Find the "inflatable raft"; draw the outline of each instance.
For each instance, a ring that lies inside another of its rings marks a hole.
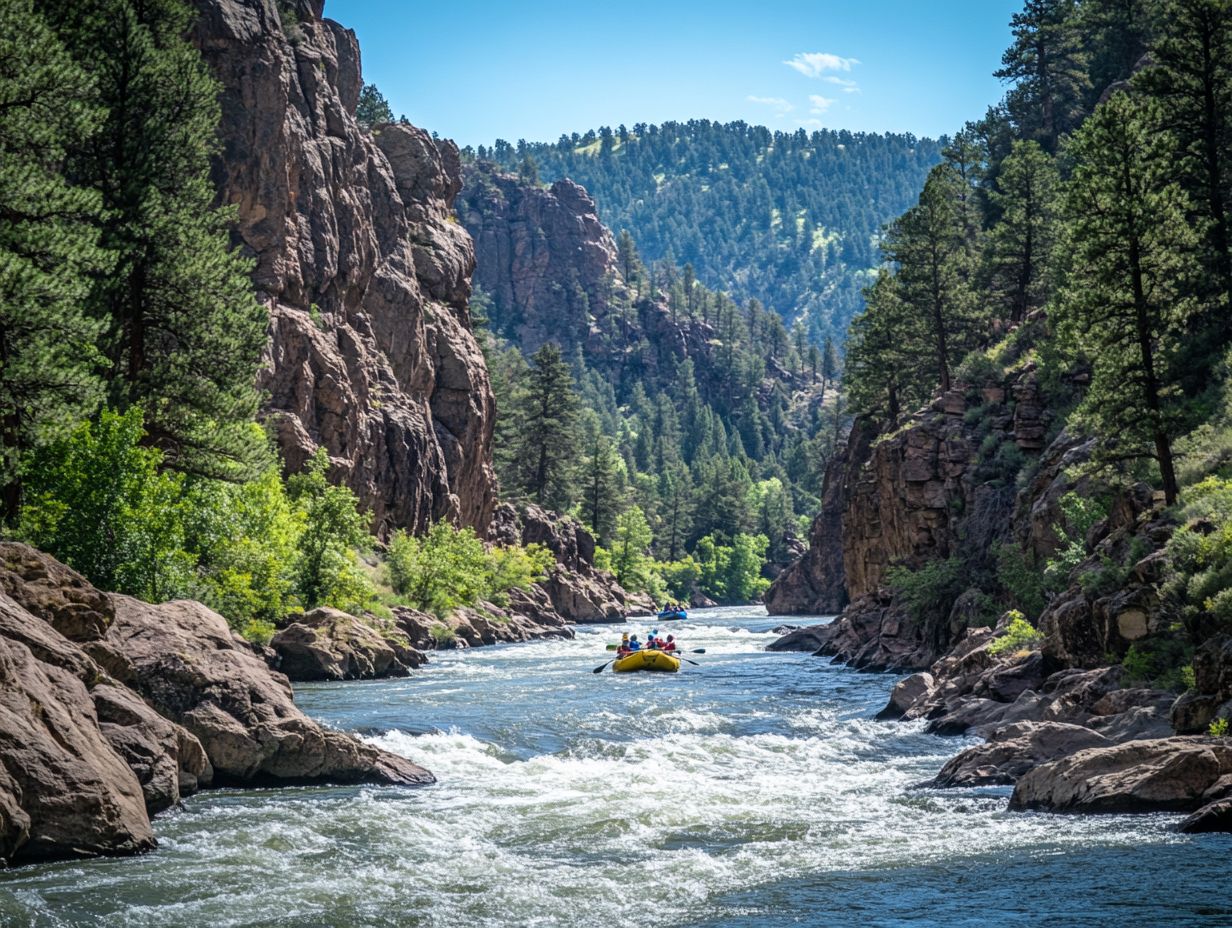
[[[687,620],[688,616],[686,611],[681,610],[675,611],[665,611],[657,613],[657,618],[661,621]]]
[[[650,649],[637,651],[613,661],[612,668],[614,672],[654,671],[661,672],[678,672],[681,664],[680,659],[664,651]]]

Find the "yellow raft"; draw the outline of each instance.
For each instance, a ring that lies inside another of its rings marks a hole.
[[[613,671],[618,672],[648,671],[667,672],[678,672],[681,662],[679,658],[660,650],[647,649],[634,652],[624,657],[616,659],[612,664]]]

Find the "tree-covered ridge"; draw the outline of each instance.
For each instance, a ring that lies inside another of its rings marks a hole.
[[[882,226],[910,203],[928,171],[940,159],[938,142],[909,135],[825,131],[784,133],[745,124],[693,120],[683,123],[607,128],[562,137],[557,143],[498,142],[473,154],[494,160],[507,169],[546,180],[568,177],[589,189],[607,226],[630,231],[647,260],[692,267],[701,282],[742,302],[753,297],[789,322],[804,321],[811,340],[820,345],[827,336],[841,340],[851,317],[862,308],[861,291],[877,261],[877,244]]]
[[[912,207],[890,226],[883,246],[884,263],[850,332],[845,380],[850,406],[891,432],[940,390],[978,404],[981,388],[1005,383],[1009,374],[1037,382],[1051,408],[1056,448],[1072,447],[1082,435],[1094,439],[1067,472],[1086,481],[1082,494],[1101,511],[1087,518],[1076,517],[1077,495],[1062,501],[1064,516],[1055,527],[1064,549],[1048,563],[1019,562],[1020,548],[1008,541],[990,578],[986,552],[963,552],[953,563],[960,586],[970,582],[1035,619],[1068,587],[1094,599],[1120,591],[1143,557],[1156,550],[1169,572],[1147,636],[1134,642],[1123,662],[1130,677],[1173,685],[1196,648],[1214,634],[1232,632],[1232,547],[1209,519],[1232,499],[1228,362],[1232,348],[1232,263],[1228,227],[1232,188],[1232,4],[1225,0],[1030,0],[1012,22],[1014,38],[1000,75],[1012,81],[1005,102],[954,136]],[[1159,505],[1151,507],[1155,536],[1143,529],[1116,560],[1093,550],[1086,529],[1107,515],[1105,500],[1124,498],[1142,480],[1154,487]],[[995,479],[1017,476],[1021,493],[1027,493],[1038,465],[1017,453],[1007,456]],[[924,570],[897,574],[897,587],[908,599],[931,582]],[[968,408],[967,425],[1004,413],[988,404]],[[938,599],[944,614],[959,591],[956,586]]]

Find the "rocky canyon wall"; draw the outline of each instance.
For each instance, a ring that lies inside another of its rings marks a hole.
[[[288,470],[295,471],[320,447],[329,453],[334,477],[355,490],[382,535],[395,527],[423,528],[434,519],[450,518],[483,530],[495,503],[495,482],[489,465],[494,412],[486,368],[470,329],[467,305],[474,259],[471,239],[450,212],[462,183],[457,147],[410,125],[389,125],[370,132],[356,124],[355,112],[362,83],[358,43],[353,32],[322,16],[323,0],[195,0],[201,14],[192,36],[222,87],[222,151],[214,170],[222,201],[237,208],[237,238],[254,261],[253,285],[270,312],[270,338],[260,384]]]

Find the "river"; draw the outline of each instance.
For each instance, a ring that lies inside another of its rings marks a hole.
[[[787,926],[1187,926],[1232,924],[1227,873],[1232,836],[1179,836],[1175,816],[1091,817],[1007,813],[1005,789],[942,792],[915,788],[967,741],[926,735],[918,724],[873,722],[894,681],[892,676],[857,673],[805,655],[765,652],[776,622],[758,608],[702,610],[669,629],[707,652],[677,675],[591,673],[618,634],[613,628],[581,628],[576,639],[442,653],[408,680],[298,686],[297,700],[309,714],[421,762],[438,776],[439,785],[419,790],[317,788],[206,791],[156,820],[160,848],[144,857],[40,865],[0,873],[0,924],[7,928],[66,926],[357,928],[361,926]]]

